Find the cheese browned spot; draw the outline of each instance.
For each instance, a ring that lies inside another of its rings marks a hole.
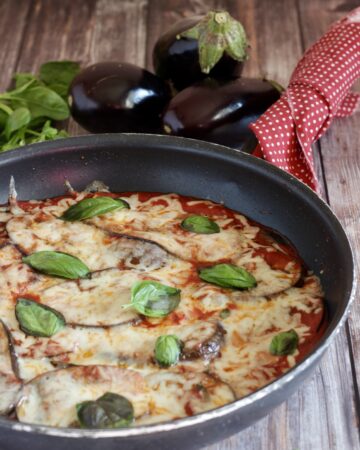
[[[0,414],[5,414],[13,408],[17,401],[22,384],[14,372],[13,367],[14,363],[12,358],[16,358],[11,353],[9,336],[4,324],[0,319]]]
[[[149,390],[143,377],[136,371],[108,366],[80,366],[52,371],[37,377],[24,386],[21,399],[16,409],[18,419],[24,422],[62,427],[77,426],[76,404],[89,400],[95,400],[107,392],[115,393],[124,396],[133,403],[135,419],[149,412]]]

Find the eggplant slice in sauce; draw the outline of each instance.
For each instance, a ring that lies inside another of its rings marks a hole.
[[[149,411],[149,391],[144,379],[139,373],[132,370],[108,366],[80,366],[52,371],[35,378],[24,386],[21,399],[16,409],[19,420],[23,422],[62,427],[77,426],[76,404],[90,400],[95,400],[107,392],[111,392],[125,397],[133,404],[135,420]]]
[[[114,267],[133,268],[140,270],[153,270],[165,266],[172,257],[167,252],[157,245],[140,239],[110,235],[104,231],[82,222],[65,222],[51,215],[41,212],[32,214],[19,215],[12,218],[7,224],[7,231],[10,238],[24,253],[28,254],[44,250],[50,250],[68,253],[80,259],[93,271]]]
[[[67,329],[51,339],[59,344],[53,348],[55,353],[52,359],[55,363],[62,363],[82,365],[91,364],[130,364],[134,367],[154,366],[154,352],[156,339],[161,335],[175,334],[183,343],[182,360],[189,360],[200,359],[204,367],[208,365],[208,361],[217,357],[223,342],[224,331],[220,325],[216,322],[203,321],[183,325],[165,326],[160,325],[150,328],[126,325],[106,329],[98,328],[87,328]],[[30,352],[34,351],[38,357],[45,356],[52,357],[49,347],[44,343],[43,349],[38,345],[27,350]],[[58,350],[63,347],[63,352]]]
[[[65,318],[67,324],[91,326],[110,326],[133,322],[140,317],[134,308],[124,306],[129,305],[131,298],[131,285],[140,279],[138,271],[121,271],[117,269],[107,269],[99,272],[93,273],[91,279],[87,279],[65,282],[39,292],[40,302],[62,313]]]
[[[146,377],[146,381],[151,391],[151,395],[152,403],[150,413],[139,420],[138,424],[146,424],[155,422],[176,419],[182,417],[196,414],[225,405],[225,404],[235,400],[235,396],[230,386],[210,374],[190,372],[186,373],[181,373],[174,370],[164,371],[150,374]]]
[[[16,357],[13,350],[10,333],[4,323],[0,319],[0,414],[7,414],[14,407],[17,402],[22,385],[22,383],[15,372],[17,372],[16,361]]]
[[[126,198],[132,209],[117,210],[105,216],[90,218],[87,222],[107,231],[150,240],[160,245],[169,252],[184,260],[199,262],[212,262],[222,259],[231,259],[241,252],[246,243],[243,234],[229,226],[232,220],[224,215],[218,214],[211,217],[218,224],[221,229],[220,233],[202,235],[186,231],[180,225],[183,220],[190,215],[183,208],[179,196],[174,194],[156,196],[146,201],[140,201],[137,193]],[[248,227],[248,232],[256,234],[257,228],[250,226],[244,216],[237,215],[240,225]],[[213,204],[207,201],[199,201],[209,206],[209,212]],[[192,203],[200,203],[197,199]]]
[[[318,278],[314,276],[307,276],[302,287],[294,287],[270,297],[262,299],[263,307],[257,308],[256,303],[252,309],[250,304],[246,308],[239,306],[238,310],[232,310],[228,317],[221,322],[226,332],[224,345],[221,350],[221,358],[212,360],[210,367],[222,380],[232,386],[238,399],[265,385],[281,373],[285,372],[295,365],[300,355],[301,346],[306,345],[318,330],[324,316],[323,293]],[[295,330],[299,337],[299,348],[293,354],[286,356],[275,356],[270,353],[269,348],[273,337],[279,333],[291,330]],[[311,317],[310,323],[306,322],[305,316]]]
[[[133,403],[135,414],[135,424],[146,424],[161,420],[169,420],[195,414],[221,406],[236,399],[230,386],[213,376],[205,373],[180,373],[171,370],[151,373],[144,378],[141,374],[132,370],[107,366],[95,365],[73,367],[52,371],[37,377],[25,385],[21,399],[16,410],[18,418],[23,422],[63,427],[69,426],[74,427],[78,426],[76,414],[76,404],[84,401],[97,399],[106,392],[116,393],[125,397]]]

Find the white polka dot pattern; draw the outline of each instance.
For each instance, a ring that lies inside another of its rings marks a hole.
[[[290,80],[289,86],[280,99],[273,105],[254,123],[249,126],[258,137],[259,145],[254,155],[262,157],[277,166],[297,177],[315,190],[319,189],[315,173],[311,145],[324,134],[334,117],[344,117],[360,109],[360,94],[348,93],[351,87],[360,74],[360,8],[356,8],[346,17],[333,25],[327,33],[317,42],[307,50],[295,69]]]

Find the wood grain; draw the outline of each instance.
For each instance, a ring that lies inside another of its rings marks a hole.
[[[360,3],[356,0],[274,0],[270,2],[265,0],[119,0],[1,0],[0,5],[0,34],[2,71],[0,75],[0,88],[5,89],[14,71],[36,71],[42,62],[54,59],[72,59],[81,61],[83,65],[103,60],[126,61],[152,69],[152,48],[157,38],[167,27],[180,18],[188,15],[205,13],[211,7],[227,9],[245,25],[251,45],[250,58],[245,67],[245,76],[266,76],[286,85],[293,68],[305,49],[326,31],[329,24]],[[210,446],[207,450],[340,450],[360,449],[358,428],[359,410],[358,382],[360,375],[360,328],[356,325],[360,320],[360,305],[354,304],[348,327],[339,334],[314,375],[292,397],[255,425],[223,442]],[[360,159],[357,147],[360,142],[360,114],[352,118],[337,120],[319,144],[315,146],[318,174],[323,183],[323,192],[347,229],[354,248],[360,251]],[[72,135],[85,132],[70,120],[69,130]],[[358,265],[356,274],[360,276]]]
[[[18,60],[19,50],[23,39],[25,39],[26,32],[25,32],[28,14],[29,14],[31,3],[26,0],[21,0],[16,2],[6,1],[0,1],[0,31],[1,53],[0,89],[1,91],[7,89],[9,86]],[[13,20],[16,16],[16,21]]]

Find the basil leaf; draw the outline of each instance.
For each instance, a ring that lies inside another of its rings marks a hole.
[[[208,282],[222,287],[229,288],[248,289],[256,286],[256,281],[252,274],[240,267],[230,264],[219,264],[203,269],[199,271],[199,277],[203,280]]]
[[[66,253],[51,251],[40,251],[23,258],[22,261],[41,273],[68,279],[89,278],[90,276],[90,270],[80,259]]]
[[[4,111],[1,108],[2,103],[0,103],[0,130],[3,130],[5,128],[7,120],[8,120],[9,115]]]
[[[28,125],[31,119],[31,115],[28,109],[24,107],[19,108],[14,110],[7,120],[4,131],[5,137],[9,140],[11,135],[16,131]]]
[[[180,301],[180,294],[181,290],[176,288],[164,285],[154,281],[142,281],[134,284],[131,291],[131,304],[139,313],[149,317],[153,317],[157,318],[166,316],[171,312],[176,309]]]
[[[47,306],[25,298],[18,298],[15,308],[15,314],[20,326],[20,328],[25,334],[40,337],[51,337],[62,329],[66,325],[64,316],[59,312]]]
[[[273,337],[270,346],[270,353],[279,356],[290,355],[294,353],[298,346],[299,341],[299,337],[295,330],[291,329],[290,331],[282,332]]]
[[[125,201],[121,199],[116,199],[109,197],[95,197],[93,198],[87,198],[78,202],[70,207],[65,211],[61,217],[63,220],[70,221],[74,221],[87,219],[96,216],[100,215],[119,209],[130,208],[129,204]]]
[[[13,77],[13,78],[15,81],[15,88],[17,89],[23,86],[29,82],[29,81],[33,81],[34,82],[32,85],[32,86],[37,85],[41,85],[40,81],[32,74],[30,73],[16,73]]]
[[[221,314],[219,314],[221,319],[225,319],[229,317],[231,313],[230,309],[226,308],[224,309],[219,313]]]
[[[75,76],[79,73],[80,69],[80,65],[76,62],[70,61],[50,61],[41,65],[39,75],[41,80],[50,88],[57,93],[63,98],[67,98],[69,87],[71,83]]]
[[[44,86],[32,86],[32,85],[23,91],[18,93],[14,94],[15,90],[11,93],[14,97],[15,102],[25,106],[30,110],[32,118],[40,117],[44,116],[54,120],[64,120],[68,118],[70,114],[68,106],[64,99],[59,96],[56,92]]]
[[[95,401],[86,401],[76,405],[77,414],[81,427],[86,428],[120,428],[130,425],[134,419],[134,411],[132,403],[126,398],[115,393],[108,392],[106,393]]]
[[[199,215],[192,215],[184,219],[181,223],[181,227],[186,230],[192,232],[199,234],[212,234],[220,232],[220,228],[217,223],[209,219],[208,217]]]
[[[175,365],[179,360],[181,352],[181,347],[182,347],[180,339],[175,335],[165,335],[158,337],[155,343],[155,359],[160,366],[165,367],[169,367]]]

